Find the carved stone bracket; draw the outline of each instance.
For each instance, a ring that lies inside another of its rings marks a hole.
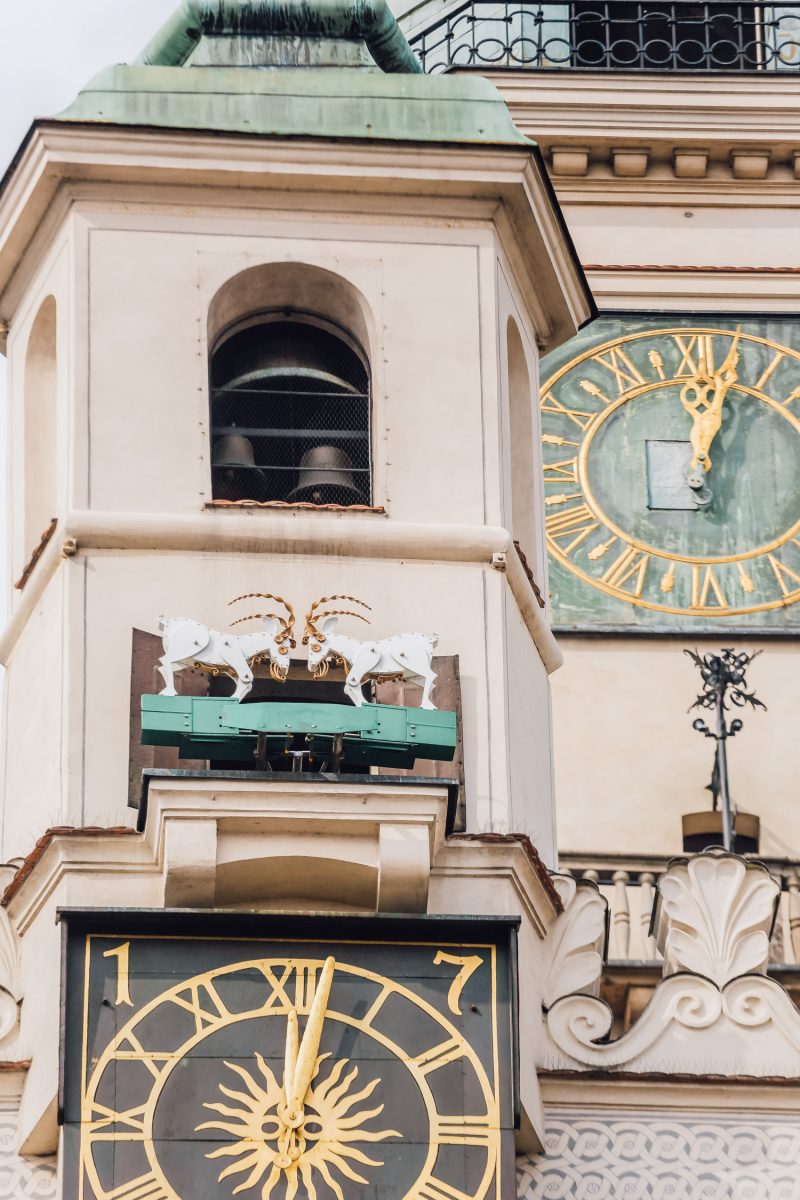
[[[604,1002],[586,993],[599,979],[599,966],[594,980],[588,979],[590,959],[578,949],[578,931],[587,919],[578,906],[569,920],[577,891],[554,928],[565,922],[557,948],[551,955],[547,980],[548,995],[558,995],[545,1015],[545,1042],[538,1066],[546,1068],[623,1068],[628,1071],[788,1077],[800,1074],[800,1013],[780,984],[766,975],[770,934],[779,896],[779,884],[762,865],[717,850],[672,862],[660,881],[653,925],[658,945],[664,956],[664,976],[639,1020],[621,1037],[611,1042],[612,1011]],[[569,996],[559,984],[558,971],[566,983],[580,982]],[[584,970],[570,969],[578,962]]]
[[[560,997],[577,993],[598,995],[607,937],[608,919],[608,903],[591,880],[577,881],[570,876],[554,874],[552,879],[564,906],[564,911],[550,929],[544,947],[545,956],[542,1001],[545,1008],[550,1008]]]
[[[7,912],[4,908],[0,908],[0,1043],[17,1031],[19,1020],[19,1007],[22,997],[22,991],[19,967],[19,945],[17,935]]]
[[[762,864],[720,851],[710,851],[690,858],[673,860],[659,882],[653,924],[657,945],[664,958],[664,975],[684,971],[705,976],[721,987],[730,980],[749,972],[765,973],[768,963],[770,937],[780,897],[780,883]]]

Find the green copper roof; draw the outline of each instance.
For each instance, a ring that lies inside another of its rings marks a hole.
[[[185,0],[137,59],[141,65],[168,66],[203,65],[266,67],[325,65],[326,50],[331,43],[349,43],[352,47],[365,46],[377,66],[387,72],[421,73],[421,67],[398,26],[385,0]]]
[[[108,68],[89,83],[58,120],[246,134],[405,141],[531,145],[515,126],[500,94],[487,80],[477,77],[410,75],[330,68],[255,70],[244,68],[124,66]]]
[[[424,75],[385,0],[185,0],[132,66],[109,67],[90,82],[59,120],[270,136],[530,145],[516,128],[498,91],[482,77]]]

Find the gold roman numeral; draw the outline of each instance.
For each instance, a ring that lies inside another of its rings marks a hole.
[[[561,539],[569,539],[568,544],[559,547],[565,555],[569,555],[575,547],[581,543],[590,533],[599,527],[599,523],[587,505],[584,503],[556,513],[547,514],[545,518],[545,526],[548,537],[553,541],[557,542]]]
[[[577,458],[572,458],[555,462],[543,464],[543,469],[545,473],[545,482],[574,483],[578,483],[577,464]]]
[[[566,417],[577,425],[584,431],[596,415],[596,413],[570,408],[563,404],[551,392],[547,392],[542,398],[541,405],[541,411],[554,413]]]
[[[89,1131],[94,1140],[122,1139],[127,1140],[144,1140],[144,1127],[146,1108],[145,1104],[122,1112],[118,1112],[95,1101],[92,1105],[92,1116]],[[99,1132],[108,1130],[111,1125],[117,1127],[111,1132]]]
[[[715,575],[713,567],[709,565],[692,564],[691,608],[700,609],[724,609],[729,607],[720,584]]]
[[[645,379],[623,349],[615,346],[606,351],[595,355],[592,360],[603,366],[614,375],[620,395],[632,387],[646,383]]]
[[[470,1196],[457,1188],[432,1177],[428,1177],[425,1181],[417,1184],[408,1195],[407,1200],[474,1200]]]
[[[211,982],[191,983],[183,994],[179,993],[171,997],[171,1002],[188,1011],[194,1016],[197,1034],[208,1028],[217,1025],[229,1017],[230,1013]]]
[[[709,366],[709,355],[713,363],[713,347],[708,345],[713,341],[708,335],[694,334],[690,335],[672,334],[673,338],[682,357],[676,372],[676,376],[686,375],[695,376],[698,372],[698,363],[703,359]],[[697,360],[692,356],[697,352]]]
[[[458,1144],[484,1146],[489,1146],[497,1132],[497,1126],[492,1124],[488,1115],[482,1116],[438,1115],[433,1125],[433,1141],[440,1144]]]
[[[784,597],[794,597],[800,587],[800,574],[779,561],[773,554],[768,554],[768,559]],[[789,580],[794,582],[790,585]]]
[[[106,1193],[107,1200],[174,1200],[174,1194],[164,1181],[152,1173],[148,1173],[116,1188]]]
[[[293,1008],[294,1004],[287,991],[290,980],[295,969],[292,963],[283,964],[280,978],[267,962],[260,962],[259,967],[271,989],[270,993],[264,1005],[264,1011],[266,1012],[283,1008],[288,1009]]]
[[[114,1057],[120,1061],[139,1061],[148,1070],[155,1080],[159,1080],[176,1056],[173,1052],[147,1051],[133,1033],[128,1033],[118,1042]]]
[[[601,578],[603,582],[616,589],[629,592],[636,597],[640,597],[643,589],[650,556],[646,552],[638,550],[631,546],[627,546],[609,567]],[[625,588],[625,584],[632,580],[632,587]]]
[[[755,390],[763,390],[766,384],[782,360],[786,357],[785,352],[777,351],[762,373],[755,385]]]
[[[446,1065],[458,1058],[462,1057],[464,1052],[464,1041],[454,1038],[450,1038],[426,1051],[411,1060],[421,1071],[425,1075]]]
[[[382,1006],[393,992],[393,989],[389,985],[384,985],[367,1011],[361,1022],[362,1026],[370,1026],[378,1014]]]
[[[295,992],[294,1006],[299,1013],[309,1013],[318,982],[318,977],[323,965],[322,963],[316,964],[305,963],[296,965]]]

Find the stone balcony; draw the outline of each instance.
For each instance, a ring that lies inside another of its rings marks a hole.
[[[576,880],[589,880],[596,884],[609,906],[607,956],[599,992],[614,1011],[616,1035],[629,1028],[649,1001],[662,974],[663,960],[651,930],[652,917],[658,883],[666,871],[669,859],[652,856],[620,855],[616,857],[562,854],[560,870]],[[785,987],[794,1001],[800,1005],[800,864],[757,856],[747,856],[764,864],[781,885],[778,907],[769,943],[769,974]]]

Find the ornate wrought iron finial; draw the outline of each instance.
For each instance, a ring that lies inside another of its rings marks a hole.
[[[699,717],[693,721],[693,728],[707,737],[715,739],[716,745],[712,777],[707,789],[711,791],[714,811],[719,801],[722,814],[724,848],[729,851],[733,849],[735,812],[732,807],[729,789],[726,746],[727,739],[736,735],[742,729],[741,718],[726,719],[731,707],[738,708],[748,706],[766,710],[766,705],[747,689],[746,669],[760,651],[751,654],[724,647],[717,654],[707,653],[701,656],[698,651],[684,650],[700,671],[703,688],[689,709],[702,708],[715,711],[715,728],[711,729],[703,718]]]

